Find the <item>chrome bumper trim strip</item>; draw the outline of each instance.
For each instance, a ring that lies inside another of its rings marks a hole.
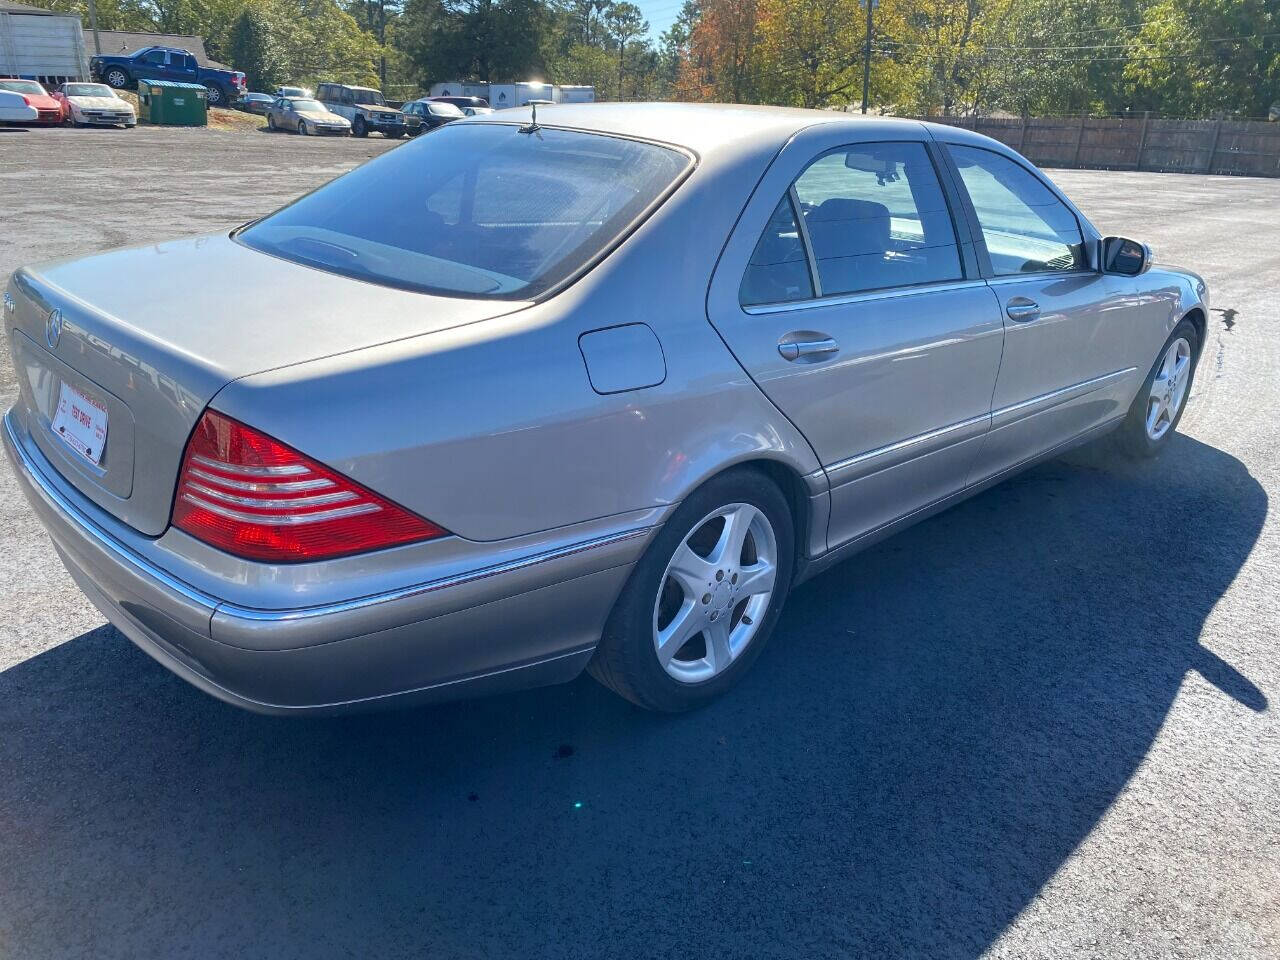
[[[114,555],[120,562],[157,581],[165,587],[192,601],[210,607],[210,613],[259,622],[290,621],[338,614],[421,595],[482,580],[631,540],[645,535],[653,528],[644,525],[441,578],[354,599],[315,606],[270,610],[245,607],[224,602],[192,587],[145,559],[103,530],[53,486],[23,447],[14,429],[10,415],[5,415],[4,426],[9,444],[21,461],[19,465],[30,480],[67,518],[80,532]]]

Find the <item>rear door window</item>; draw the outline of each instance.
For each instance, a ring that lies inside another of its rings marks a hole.
[[[447,295],[499,299],[533,298],[587,266],[664,196],[691,165],[691,157],[675,149],[618,137],[543,128],[534,135],[519,132],[515,124],[451,125],[387,153],[238,233],[236,238],[254,249],[313,267],[380,284]]]
[[[914,142],[864,143],[832,151],[815,160],[794,183],[817,268],[820,297],[960,279],[963,275],[953,224],[934,166],[923,144]]]
[[[948,145],[975,211],[995,275],[1000,276],[1028,273],[1089,270],[1080,226],[1072,211],[1036,176],[1012,159],[990,150],[966,146]]]
[[[753,252],[740,287],[740,301],[744,306],[800,300],[812,298],[814,294],[808,260],[789,192],[778,204]]]

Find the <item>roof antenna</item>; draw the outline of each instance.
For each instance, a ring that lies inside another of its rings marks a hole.
[[[518,128],[518,132],[524,134],[531,134],[540,131],[541,128],[537,121],[537,102],[534,101],[529,104],[531,106],[532,114],[531,122]]]

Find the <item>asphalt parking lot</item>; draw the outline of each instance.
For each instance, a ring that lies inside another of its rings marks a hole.
[[[1150,241],[1160,260],[1194,267],[1209,281],[1214,314],[1182,434],[1161,461],[1133,466],[1088,450],[1022,475],[847,562],[793,593],[774,640],[738,691],[704,711],[677,717],[646,715],[583,678],[561,687],[416,711],[313,721],[252,716],[213,700],[166,672],[107,625],[71,584],[5,466],[0,478],[0,957],[977,957],[1280,957],[1280,526],[1268,505],[1280,492],[1280,181],[1064,170],[1053,175],[1102,230]],[[0,276],[27,262],[230,226],[259,215],[394,144],[382,141],[139,129],[0,132]],[[4,345],[0,397],[7,408],[17,389]]]

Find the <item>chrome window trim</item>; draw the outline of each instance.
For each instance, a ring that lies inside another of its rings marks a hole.
[[[821,282],[816,258],[808,229],[807,222],[803,215],[803,209],[793,180],[788,189],[788,196],[793,218],[796,223],[798,232],[805,254],[811,281],[812,293],[810,300],[822,297]]]
[[[1024,273],[1012,274],[994,275],[986,281],[992,286],[1003,286],[1027,281],[1063,279],[1085,276],[1102,276],[1104,272],[1096,270],[1091,267],[1068,270],[1040,271],[1029,271]]]
[[[979,277],[947,281],[941,281],[902,286],[888,287],[854,293],[836,294],[826,297],[741,307],[743,312],[750,315],[765,315],[794,310],[812,309],[818,307],[843,305],[882,299],[917,295],[922,293],[939,292],[984,286],[987,282]]]
[[[152,579],[179,596],[209,609],[210,617],[221,614],[234,618],[259,622],[290,621],[348,612],[466,584],[645,536],[652,528],[648,526],[635,527],[444,577],[349,600],[305,607],[266,610],[241,606],[220,600],[178,579],[131,549],[104,530],[54,486],[23,446],[14,427],[11,415],[5,415],[3,422],[9,443],[17,454],[24,475],[64,516],[78,531],[115,557],[119,562]]]

